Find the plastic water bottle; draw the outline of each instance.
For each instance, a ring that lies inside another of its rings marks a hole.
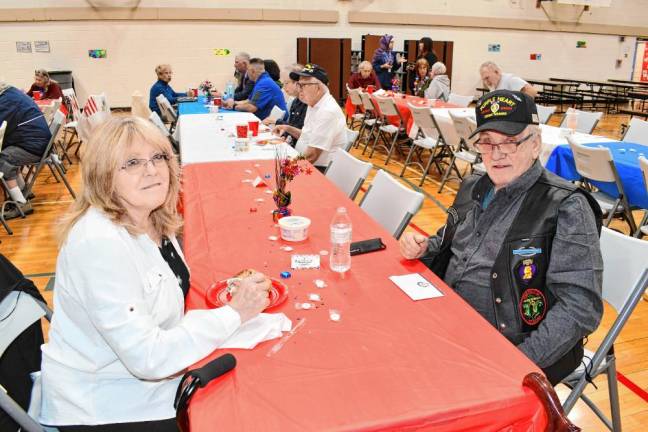
[[[226,100],[229,99],[233,98],[235,89],[234,83],[230,81],[228,81],[225,89],[224,96]]]
[[[347,271],[351,268],[351,261],[350,248],[352,233],[352,224],[345,207],[339,207],[330,225],[331,244],[330,261],[330,267],[333,272],[343,273]]]

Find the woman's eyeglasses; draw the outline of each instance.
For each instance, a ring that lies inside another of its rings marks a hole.
[[[130,174],[140,174],[144,171],[146,166],[149,162],[155,167],[159,167],[164,163],[168,162],[169,158],[168,154],[162,153],[156,153],[149,159],[139,159],[135,158],[127,160],[121,167],[120,169],[125,171]]]

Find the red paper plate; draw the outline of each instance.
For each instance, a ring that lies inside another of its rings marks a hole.
[[[213,308],[220,307],[229,303],[231,299],[231,295],[227,290],[227,280],[221,280],[221,281],[213,283],[208,289],[206,293],[206,299],[208,306]],[[265,311],[272,309],[280,305],[287,299],[288,293],[288,287],[282,282],[275,279],[271,279],[271,288],[269,292],[269,298],[270,302]]]

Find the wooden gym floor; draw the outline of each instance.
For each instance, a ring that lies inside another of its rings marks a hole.
[[[33,280],[51,306],[57,250],[56,231],[61,217],[73,200],[63,185],[57,183],[46,169],[40,176],[34,188],[35,196],[33,203],[34,213],[23,219],[13,219],[8,222],[15,233],[12,237],[0,228],[0,252],[6,256],[25,274]],[[616,342],[617,367],[622,376],[619,387],[624,431],[644,432],[648,427],[648,330],[648,302],[642,300]],[[447,208],[453,201],[458,185],[456,181],[449,182],[441,193],[438,192],[441,177],[433,170],[433,174],[428,177],[423,188],[426,198],[422,209],[414,218],[409,229],[433,234],[446,221],[443,207]],[[602,431],[607,430],[583,403],[579,402],[570,415],[571,420],[585,431]],[[605,115],[594,133],[616,139],[620,138],[620,124],[628,122],[628,115]],[[609,414],[606,378],[602,377],[595,380],[598,390],[589,384],[585,393]],[[589,339],[588,346],[593,352],[615,318],[614,311],[607,304],[601,326]],[[385,156],[376,152],[371,161],[376,166],[398,175],[402,167],[402,159],[397,157],[384,167]],[[80,178],[79,165],[76,161],[68,170],[68,178],[77,192],[80,188]],[[404,176],[417,186],[419,173],[408,170]],[[627,233],[627,225],[615,220],[612,226]],[[567,397],[568,389],[560,385],[557,389],[561,398]],[[362,159],[370,160],[361,154],[361,149],[353,149],[352,153]],[[555,125],[559,124],[560,116],[554,116],[550,124]],[[376,170],[373,170],[364,187],[369,184]],[[641,214],[636,213],[636,221],[640,221]],[[633,384],[637,387],[632,391]]]

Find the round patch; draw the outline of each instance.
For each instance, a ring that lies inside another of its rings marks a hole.
[[[520,262],[516,267],[516,275],[519,281],[525,284],[529,284],[536,274],[537,272],[537,267],[532,259],[525,259]]]
[[[545,295],[540,291],[533,288],[529,288],[522,293],[519,305],[520,313],[523,321],[528,325],[537,325],[544,317],[546,312],[547,306]]]

